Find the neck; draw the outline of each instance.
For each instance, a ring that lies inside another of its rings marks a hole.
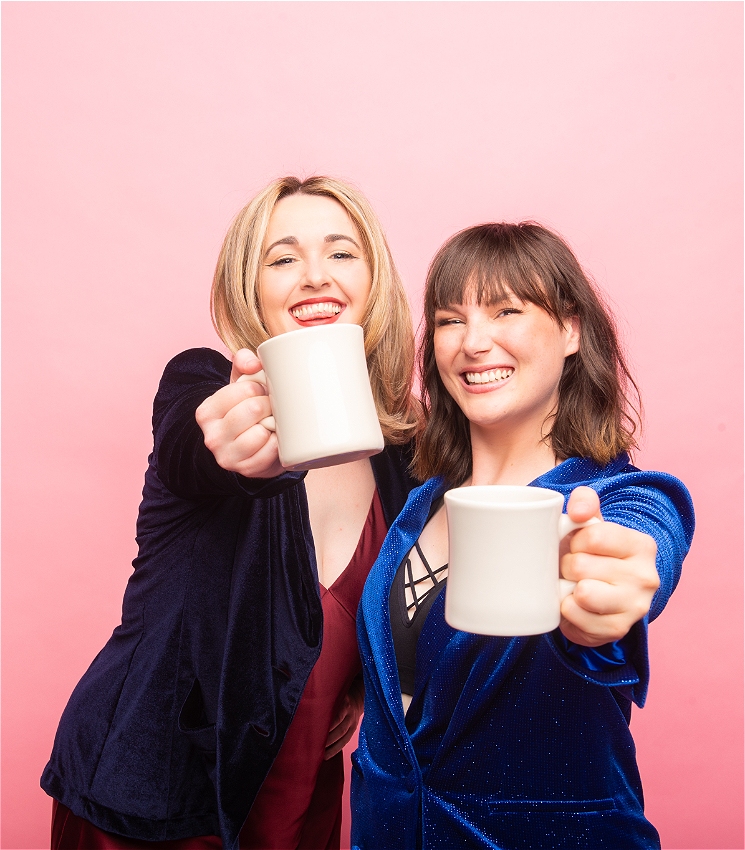
[[[481,429],[471,424],[471,433],[473,469],[471,484],[476,485],[500,484],[505,485],[525,485],[556,466],[557,460],[551,447],[540,439],[540,435],[533,432],[523,433],[499,434]]]

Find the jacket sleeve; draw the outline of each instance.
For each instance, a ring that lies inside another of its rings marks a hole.
[[[650,535],[657,543],[657,557],[656,564],[661,584],[652,600],[649,615],[650,622],[659,616],[670,598],[680,578],[683,561],[691,545],[695,524],[694,510],[690,494],[682,482],[667,473],[638,471],[631,467],[632,471],[618,477],[618,481],[611,479],[606,486],[598,486],[602,512],[605,519]]]
[[[598,684],[617,687],[621,693],[641,707],[645,702],[649,677],[647,625],[662,612],[679,580],[683,561],[690,547],[695,523],[692,501],[687,489],[678,479],[664,473],[644,472],[628,466],[629,472],[590,484],[600,495],[601,510],[604,519],[649,534],[657,544],[656,566],[660,579],[660,586],[654,595],[648,615],[636,624],[622,640],[607,646],[609,663],[592,664],[594,657],[590,649],[589,665],[585,648],[572,645],[560,634],[551,635],[552,645],[562,662],[583,678]]]
[[[196,408],[208,397],[229,383],[230,363],[219,353],[206,348],[187,350],[173,358],[166,366],[155,398],[153,410],[153,431],[154,439],[153,462],[163,485],[180,498],[193,499],[202,497],[231,496],[265,497],[272,496],[294,485],[304,477],[305,473],[285,473],[272,479],[248,478],[221,468],[210,451],[205,446],[202,432],[195,418]]]

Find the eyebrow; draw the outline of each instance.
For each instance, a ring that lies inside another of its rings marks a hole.
[[[342,234],[328,234],[324,239],[324,243],[331,243],[336,241],[345,240],[350,242],[356,246],[357,248],[361,250],[359,245],[352,237]]]
[[[264,258],[268,255],[272,249],[279,245],[298,245],[299,243],[297,238],[293,236],[286,236],[274,242],[268,247],[264,253]],[[358,250],[361,250],[360,246],[352,237],[342,234],[329,234],[324,239],[324,243],[328,244],[338,241],[345,240],[350,242],[358,248]]]
[[[296,237],[292,236],[288,236],[280,239],[276,241],[269,246],[264,253],[265,258],[273,248],[279,245],[297,245],[298,241]]]

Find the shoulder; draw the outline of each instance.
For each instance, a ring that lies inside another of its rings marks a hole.
[[[692,499],[686,486],[676,477],[664,472],[640,469],[631,463],[627,454],[623,452],[604,467],[587,458],[570,458],[534,482],[535,484],[557,490],[567,498],[577,486],[589,486],[599,494],[603,517],[649,532],[649,523],[657,525],[661,523],[669,529],[676,526],[690,545],[695,522]]]
[[[590,486],[602,495],[622,491],[627,488],[645,488],[659,491],[676,500],[688,504],[692,501],[690,495],[684,484],[676,477],[664,472],[640,469],[631,463],[627,454],[622,453],[603,467],[589,458],[569,458],[533,482],[533,484],[568,493],[578,486]]]
[[[588,458],[573,457],[566,460],[534,481],[532,485],[553,489],[563,494],[566,500],[576,487],[587,486],[595,490],[600,497],[603,514],[610,508],[618,509],[635,506],[640,510],[657,508],[673,510],[692,534],[694,517],[692,499],[686,487],[678,478],[665,472],[642,470],[632,464],[627,454],[623,452],[604,467]]]

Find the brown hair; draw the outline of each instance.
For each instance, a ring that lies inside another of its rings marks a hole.
[[[442,474],[450,484],[459,485],[470,476],[472,465],[469,422],[443,385],[434,359],[434,311],[462,303],[471,292],[479,304],[495,304],[511,293],[519,299],[540,306],[560,325],[577,316],[580,327],[579,351],[566,358],[559,386],[559,400],[546,439],[559,460],[574,456],[589,457],[603,466],[620,453],[636,447],[634,436],[642,407],[639,393],[625,362],[611,314],[569,248],[559,236],[534,222],[513,223],[489,223],[465,229],[448,240],[434,257],[427,274],[424,310],[425,329],[419,350],[419,366],[426,423],[417,445],[413,470],[422,479]]]
[[[325,196],[337,201],[347,212],[359,231],[372,279],[371,289],[362,322],[370,381],[383,434],[389,443],[403,443],[411,437],[417,422],[415,401],[411,395],[414,349],[412,323],[406,294],[390,253],[382,228],[368,201],[355,187],[333,178],[317,175],[303,181],[289,175],[272,182],[239,212],[228,230],[218,260],[213,281],[211,297],[213,324],[224,343],[233,352],[245,347],[254,350],[270,336],[261,314],[258,283],[263,245],[271,214],[278,201],[290,195],[299,194]]]

